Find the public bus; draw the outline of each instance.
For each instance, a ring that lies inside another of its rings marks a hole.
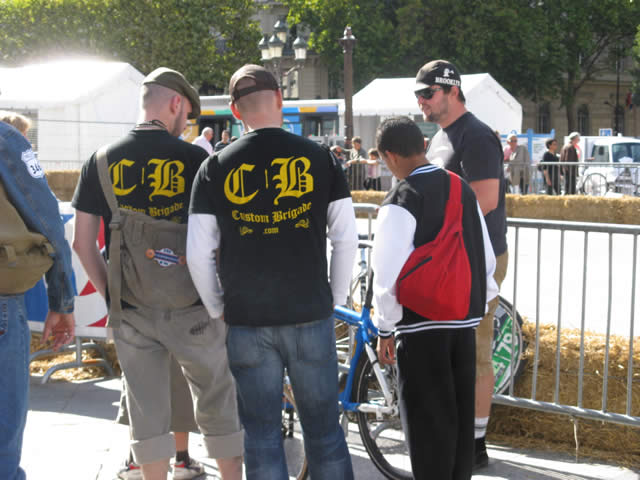
[[[293,133],[307,137],[318,138],[334,138],[340,135],[339,126],[339,106],[343,103],[343,99],[317,99],[313,100],[283,100],[283,127]],[[205,127],[210,127],[214,130],[213,144],[219,141],[223,130],[229,130],[231,136],[241,137],[243,130],[241,122],[234,118],[229,105],[230,95],[221,95],[219,96],[201,96],[201,114],[197,121],[190,121],[183,136],[185,140],[190,142],[198,136]]]

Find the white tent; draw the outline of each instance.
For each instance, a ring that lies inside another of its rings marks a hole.
[[[24,113],[34,121],[34,127],[29,137],[38,152],[39,158],[44,168],[77,168],[101,145],[112,141],[124,135],[136,122],[139,110],[139,90],[144,76],[129,64],[95,59],[76,59],[29,65],[15,68],[0,68],[0,109],[8,109]]]
[[[414,94],[415,78],[376,79],[353,96],[354,133],[362,137],[365,146],[373,146],[377,126],[382,119],[389,116],[406,115],[421,121],[422,115]],[[505,133],[513,131],[520,131],[522,123],[522,108],[519,102],[488,73],[462,75],[461,79],[463,92],[466,98],[466,108],[495,130]],[[340,110],[340,115],[344,116],[344,105]]]

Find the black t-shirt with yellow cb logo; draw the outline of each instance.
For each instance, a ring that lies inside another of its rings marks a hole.
[[[195,180],[190,213],[215,215],[221,232],[220,275],[224,289],[225,321],[232,324],[260,326],[300,323],[326,318],[331,314],[333,305],[328,279],[326,240],[328,207],[331,202],[349,197],[350,193],[341,167],[326,149],[309,140],[277,128],[265,128],[248,133],[204,162]]]

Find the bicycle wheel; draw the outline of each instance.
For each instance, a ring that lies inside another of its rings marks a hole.
[[[608,190],[608,185],[605,176],[599,173],[591,173],[585,178],[582,183],[581,190],[585,195],[596,196],[602,196],[606,194]]]
[[[386,477],[393,480],[412,480],[411,468],[407,446],[399,414],[378,416],[374,413],[356,412],[360,435],[364,446],[370,458],[378,470]],[[385,405],[385,399],[369,359],[364,353],[358,363],[355,380],[355,398],[358,403],[367,403],[377,405]],[[393,393],[394,402],[397,406],[397,371],[395,366],[385,366],[383,371],[388,384]]]
[[[308,474],[308,467],[305,453],[301,426],[292,389],[289,382],[285,381],[283,392],[282,426],[283,442],[288,469],[290,473],[288,477],[297,480],[303,480],[307,478]]]
[[[519,313],[516,311],[516,321],[514,326],[512,319],[512,305],[506,300],[499,295],[499,302],[494,315],[494,335],[492,347],[492,358],[495,380],[494,393],[501,394],[508,390],[511,379],[511,371],[515,372],[513,376],[515,382],[522,372],[524,365],[522,358],[523,353],[526,349],[527,344],[522,335],[522,327],[523,321]],[[512,342],[513,336],[513,327],[515,327],[515,342]],[[512,350],[515,345],[514,353],[512,356]]]

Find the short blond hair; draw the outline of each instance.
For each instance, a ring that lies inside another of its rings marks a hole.
[[[32,124],[31,120],[27,117],[18,113],[9,111],[0,111],[0,121],[10,124],[18,130],[19,130],[25,137]]]

